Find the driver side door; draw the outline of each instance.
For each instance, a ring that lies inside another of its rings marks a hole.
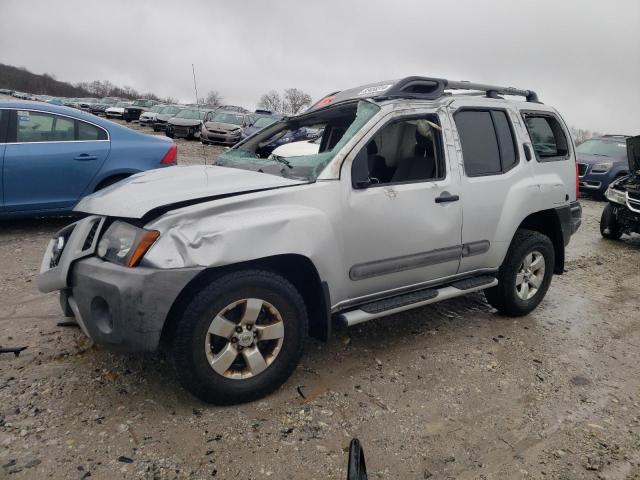
[[[351,167],[345,169],[351,176],[345,183],[344,242],[346,263],[344,273],[348,278],[348,298],[352,299],[380,293],[447,277],[457,274],[461,256],[462,208],[459,200],[460,188],[457,164],[450,159],[443,140],[442,119],[435,113],[414,114],[408,115],[399,112],[390,116],[383,126],[365,136]],[[362,181],[362,168],[367,171]]]

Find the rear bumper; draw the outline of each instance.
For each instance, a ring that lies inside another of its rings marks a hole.
[[[579,202],[575,201],[566,206],[556,208],[562,231],[564,244],[565,246],[569,243],[571,236],[577,232],[581,224],[582,218],[582,208]]]
[[[64,313],[72,312],[85,334],[95,342],[115,350],[129,352],[147,352],[157,350],[160,341],[160,337],[170,309],[181,291],[203,268],[194,268],[164,270],[142,267],[128,268],[92,257],[78,261],[72,266],[70,274],[70,287],[61,291],[61,305]]]

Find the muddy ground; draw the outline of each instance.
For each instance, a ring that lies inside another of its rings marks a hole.
[[[34,285],[45,243],[68,219],[0,222],[0,346],[28,346],[20,356],[0,354],[0,478],[108,479],[125,478],[342,479],[346,477],[346,447],[353,436],[363,441],[371,479],[640,479],[640,236],[613,243],[599,238],[598,221],[604,203],[584,200],[584,224],[569,246],[566,275],[555,277],[544,303],[528,317],[513,319],[498,315],[479,294],[376,320],[349,330],[339,328],[327,345],[310,339],[300,366],[283,388],[262,401],[235,407],[213,407],[197,401],[180,388],[168,363],[160,355],[134,356],[115,354],[93,345],[75,328],[57,325],[64,320],[55,294],[40,295]],[[200,143],[180,141],[181,162],[190,164],[202,160]]]

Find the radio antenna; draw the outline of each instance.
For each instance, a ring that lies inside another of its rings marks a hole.
[[[192,70],[194,86],[195,93],[196,99],[196,103],[198,114],[198,116],[202,122],[202,120],[200,111],[199,98],[197,88],[196,78],[195,73],[195,68],[193,63],[192,66]],[[203,161],[206,166],[206,150],[203,142],[202,144],[203,152]]]

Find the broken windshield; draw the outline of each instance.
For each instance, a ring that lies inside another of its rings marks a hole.
[[[264,129],[218,157],[215,164],[221,166],[245,169],[289,177],[314,181],[339,151],[379,110],[379,106],[367,101],[356,101],[323,109],[296,117],[286,118]],[[292,148],[296,153],[285,157],[274,151],[279,147],[319,139],[318,148]]]

